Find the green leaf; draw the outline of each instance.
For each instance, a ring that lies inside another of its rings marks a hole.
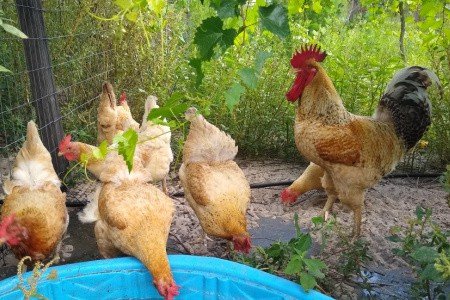
[[[423,216],[424,216],[425,212],[421,206],[417,206],[416,209],[416,213],[415,211],[417,219],[422,220]]]
[[[283,252],[283,250],[280,243],[275,243],[270,246],[270,247],[266,249],[266,253],[267,253],[269,257],[274,258],[279,258]]]
[[[263,28],[273,33],[281,38],[285,38],[290,35],[289,23],[288,22],[287,9],[283,5],[279,4],[273,4],[266,7],[259,7],[259,15],[261,20],[261,24]]]
[[[122,10],[126,10],[133,6],[133,1],[131,0],[115,0],[114,3]]]
[[[321,216],[316,216],[311,219],[312,223],[316,226],[323,224],[325,221],[323,217]]]
[[[317,283],[314,277],[311,275],[305,272],[301,272],[300,275],[300,284],[306,292],[307,291],[313,288],[317,285]]]
[[[194,68],[196,75],[196,86],[199,87],[204,77],[204,74],[202,70],[202,60],[200,59],[194,58],[196,59],[192,59],[189,61],[189,65]]]
[[[438,256],[438,252],[432,247],[422,246],[414,251],[411,255],[412,258],[420,263],[434,263],[435,260]]]
[[[310,248],[312,244],[312,239],[310,235],[308,234],[301,234],[295,241],[293,244],[294,245],[294,249],[298,254],[307,252]]]
[[[310,274],[317,278],[324,278],[325,276],[325,274],[320,271],[325,268],[326,268],[326,264],[322,261],[317,259],[310,259],[306,258],[303,260]]]
[[[397,243],[397,242],[401,242],[403,240],[397,235],[393,235],[386,238],[389,240],[389,241]]]
[[[245,4],[246,0],[212,0],[209,5],[217,11],[217,15],[222,19],[238,16],[239,16],[239,5]]]
[[[11,73],[13,72],[3,66],[1,64],[0,66],[0,72],[6,72]]]
[[[287,275],[293,275],[299,272],[301,272],[300,271],[302,264],[301,260],[297,256],[293,256],[287,265],[284,271]]]
[[[28,38],[28,36],[22,32],[22,31],[15,27],[9,24],[2,23],[0,26],[2,26],[4,30],[20,38],[24,39]]]
[[[258,80],[255,73],[256,73],[254,69],[252,68],[243,68],[238,71],[238,73],[242,81],[248,88],[252,89],[256,89]]]
[[[425,280],[429,280],[437,282],[440,282],[444,280],[440,273],[437,271],[434,265],[434,263],[429,263],[431,264],[427,264],[425,268],[419,272],[419,275],[421,279]]]
[[[322,6],[320,2],[320,0],[313,0],[312,9],[315,13],[320,14],[322,10]]]
[[[304,0],[290,0],[288,4],[288,11],[290,15],[294,15],[299,13],[299,12],[303,11]]]
[[[296,231],[296,235],[298,236],[302,234],[301,230],[299,226],[298,220],[299,220],[298,214],[296,211],[294,214],[294,223]]]
[[[126,18],[130,21],[132,22],[136,22],[139,14],[138,11],[133,11],[135,10],[131,11],[126,14]]]
[[[99,159],[103,159],[106,157],[108,150],[108,144],[106,140],[104,140],[98,147],[93,150],[93,154],[94,158]]]
[[[235,106],[239,103],[241,95],[245,92],[245,88],[240,84],[238,83],[234,83],[225,93],[225,101],[228,108],[230,112],[232,112]]]
[[[235,37],[237,36],[237,31],[233,29],[223,29],[223,21],[218,17],[211,17],[204,20],[201,25],[197,29],[194,38],[194,42],[197,46],[202,60],[207,60],[211,59],[214,53],[214,49],[218,44],[224,50],[233,45]]]
[[[138,135],[137,132],[130,128],[127,131],[120,135],[115,137],[114,139],[118,141],[118,153],[123,156],[128,168],[128,171],[131,172],[133,165],[133,161],[135,150],[137,143],[138,139]]]
[[[272,56],[273,55],[269,52],[265,51],[261,51],[257,53],[255,61],[255,69],[258,74],[260,73],[263,67],[265,62],[268,58]]]

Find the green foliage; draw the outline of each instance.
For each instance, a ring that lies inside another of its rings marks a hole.
[[[235,258],[241,262],[249,265],[278,275],[283,274],[299,283],[305,290],[309,290],[318,286],[317,280],[323,279],[325,276],[324,272],[327,267],[323,261],[319,259],[310,257],[310,253],[312,244],[312,238],[310,233],[303,233],[298,224],[298,214],[294,215],[294,225],[296,229],[296,236],[287,243],[281,242],[277,242],[266,248],[259,247],[249,256],[239,256]]]
[[[422,297],[429,297],[433,294],[435,298],[439,298],[444,293],[443,288],[443,282],[449,280],[449,271],[448,254],[450,250],[450,242],[449,244],[450,231],[444,231],[433,222],[431,220],[432,210],[417,205],[416,212],[416,218],[409,221],[408,228],[403,230],[398,227],[393,227],[390,231],[394,234],[388,238],[390,241],[401,244],[401,248],[395,248],[394,253],[402,257],[411,263],[418,275],[418,279],[411,289],[414,295]]]
[[[138,135],[137,132],[130,128],[122,134],[119,134],[114,137],[113,142],[117,144],[117,149],[119,154],[122,155],[127,165],[129,173],[132,170],[133,164],[134,155],[138,139]]]
[[[273,33],[281,38],[285,38],[289,36],[290,32],[288,20],[287,9],[283,5],[279,4],[274,4],[264,7],[259,7],[259,14],[261,21],[261,26],[269,31]]]

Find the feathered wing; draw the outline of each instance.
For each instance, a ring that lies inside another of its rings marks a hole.
[[[191,122],[190,130],[184,146],[183,155],[183,163],[202,162],[222,162],[234,159],[237,154],[238,150],[234,140],[227,134],[210,123],[201,115],[197,114],[195,108],[190,108],[186,113],[186,119]]]
[[[410,149],[417,143],[431,123],[431,103],[428,96],[427,89],[433,82],[439,85],[439,81],[436,75],[431,71],[425,68],[417,66],[414,66],[398,71],[388,85],[384,94],[381,99],[374,118],[380,121],[389,121],[393,123],[398,136],[402,138],[405,144],[406,149]]]
[[[13,188],[17,186],[27,187],[31,189],[37,189],[47,184],[51,184],[60,187],[60,181],[53,167],[51,156],[50,154],[41,141],[36,125],[33,121],[30,121],[27,126],[27,132],[26,139],[22,147],[16,157],[13,170],[11,180],[5,180],[4,189],[7,194],[11,193]]]

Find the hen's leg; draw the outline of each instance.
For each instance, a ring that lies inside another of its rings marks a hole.
[[[332,179],[328,172],[325,172],[325,174],[322,179],[322,185],[325,190],[326,190],[327,196],[327,200],[325,205],[322,211],[322,215],[326,221],[328,219],[329,215],[334,203],[337,199],[338,198],[338,194],[336,190]]]
[[[168,196],[169,196],[168,190],[166,177],[165,176],[162,180],[162,189],[164,193]]]
[[[121,253],[114,245],[110,240],[108,236],[108,232],[106,227],[103,222],[103,221],[100,220],[96,222],[95,227],[95,234],[100,254],[105,258],[111,258],[116,257]]]

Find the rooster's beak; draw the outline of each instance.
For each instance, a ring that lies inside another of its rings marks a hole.
[[[63,153],[62,152],[58,152],[57,156],[58,155],[59,156],[63,156]]]

